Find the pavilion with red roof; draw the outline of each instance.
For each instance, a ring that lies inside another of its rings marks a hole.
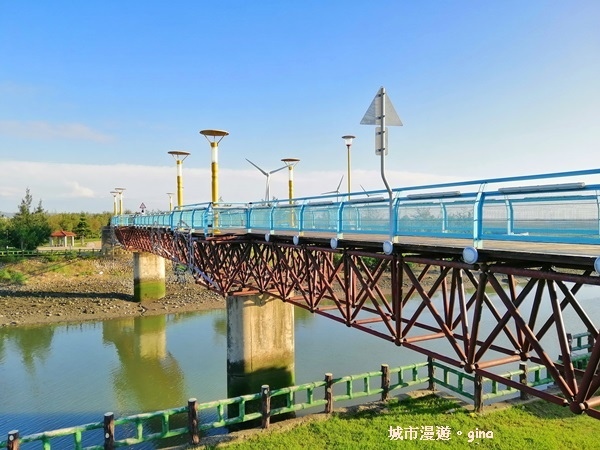
[[[68,231],[60,230],[58,231],[54,231],[50,236],[50,246],[62,246],[67,247],[70,239],[70,246],[74,246],[74,239],[77,235],[75,233]]]

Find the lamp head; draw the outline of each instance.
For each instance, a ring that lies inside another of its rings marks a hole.
[[[201,130],[199,133],[205,136],[206,139],[210,142],[217,142],[217,144],[221,141],[223,137],[229,135],[229,132],[225,131],[226,130],[208,129],[204,129],[206,130]],[[219,138],[218,140],[216,139]]]
[[[190,153],[186,151],[176,150],[172,150],[174,151],[170,151],[167,153],[173,156],[175,160],[179,160],[183,161],[186,157],[190,155]]]
[[[289,167],[293,167],[301,160],[297,158],[284,158],[280,160],[283,162],[284,162],[285,165]]]
[[[355,139],[355,136],[351,135],[344,135],[346,136],[342,136],[342,140],[343,138],[347,147],[348,145],[348,147],[352,145],[353,139]]]

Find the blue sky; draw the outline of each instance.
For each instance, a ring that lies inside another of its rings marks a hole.
[[[135,210],[142,201],[151,209],[168,208],[167,192],[175,191],[175,165],[167,150],[191,151],[184,164],[185,203],[210,201],[210,148],[198,130],[212,128],[228,130],[219,148],[219,194],[228,202],[260,200],[264,195],[265,179],[245,158],[268,170],[280,167],[282,157],[301,158],[295,172],[295,195],[308,196],[334,190],[348,167],[342,134],[357,135],[352,148],[352,189],[383,189],[379,171],[380,159],[374,155],[374,128],[359,123],[380,86],[384,86],[405,126],[391,128],[386,166],[391,184],[397,186],[598,167],[600,84],[600,1],[397,1],[118,1],[0,1],[0,211],[14,211],[28,187],[50,212],[112,210],[112,188],[125,186],[125,206]],[[287,196],[286,170],[271,177],[271,194],[281,199]]]

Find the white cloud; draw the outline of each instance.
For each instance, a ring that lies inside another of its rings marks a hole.
[[[12,137],[41,140],[53,140],[60,139],[90,141],[104,143],[113,141],[114,137],[92,129],[86,125],[78,123],[61,123],[55,124],[43,121],[29,121],[25,122],[17,121],[0,121],[0,134],[4,134]]]
[[[116,187],[124,187],[124,207],[136,212],[140,204],[144,203],[148,210],[167,210],[170,202],[166,192],[176,192],[176,168],[171,166],[117,165],[97,165],[11,161],[0,161],[0,212],[14,212],[23,197],[28,186],[36,204],[41,198],[45,209],[51,212],[76,211],[98,212],[103,211],[112,211],[114,198],[110,192]],[[219,196],[228,202],[247,202],[260,200],[264,197],[266,177],[256,170],[251,168],[241,170],[223,169],[219,171]],[[309,171],[294,170],[294,197],[316,196],[335,189],[342,175],[341,171]],[[184,204],[209,202],[211,198],[211,174],[209,169],[183,168]],[[391,171],[387,175],[389,183],[393,187],[454,181],[449,177]],[[378,171],[357,170],[352,173],[352,191],[360,191],[362,186],[367,190],[385,189]],[[271,177],[271,195],[281,199],[288,198],[288,171],[281,171]],[[340,191],[346,192],[347,186],[344,178]]]
[[[68,181],[64,184],[72,189],[70,192],[64,195],[64,197],[69,198],[94,198],[95,196],[93,189],[82,186],[79,182],[75,181]]]

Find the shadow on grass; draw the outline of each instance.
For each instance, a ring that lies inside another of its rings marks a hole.
[[[433,393],[417,397],[413,397],[406,395],[402,395],[387,402],[377,402],[345,408],[335,414],[341,419],[367,419],[389,414],[395,415],[405,413],[424,415],[431,415],[447,413],[461,407],[461,404],[457,401],[439,396]]]

